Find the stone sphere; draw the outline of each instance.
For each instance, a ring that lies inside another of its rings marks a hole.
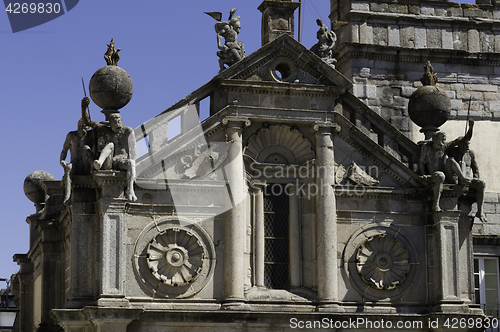
[[[45,203],[45,191],[42,186],[42,181],[56,181],[55,177],[51,174],[45,171],[38,170],[33,172],[26,177],[24,183],[24,192],[27,198],[31,201],[36,204]]]
[[[449,119],[451,110],[451,102],[446,94],[435,86],[427,85],[419,88],[411,95],[408,106],[408,110],[410,118],[414,123],[421,127],[438,127],[445,123]]]
[[[108,65],[97,70],[92,77],[89,84],[90,96],[96,105],[100,106],[103,110],[110,109],[117,110],[123,107],[131,100],[133,92],[133,85],[132,80],[128,73],[120,67],[113,65]]]

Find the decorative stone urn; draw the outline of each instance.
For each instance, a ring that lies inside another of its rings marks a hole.
[[[449,119],[451,108],[451,103],[446,93],[435,86],[438,80],[437,75],[433,73],[433,69],[429,61],[424,65],[425,73],[421,81],[424,84],[414,92],[410,98],[408,106],[408,110],[410,118],[414,123],[421,127],[420,132],[424,133],[425,137],[425,140],[430,140],[434,132],[438,131],[440,126],[444,124]]]

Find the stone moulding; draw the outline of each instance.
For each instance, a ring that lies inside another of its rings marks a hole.
[[[156,298],[162,298],[179,299],[191,297],[201,291],[208,283],[212,279],[215,268],[216,257],[214,244],[207,232],[193,221],[185,218],[169,217],[151,223],[145,227],[139,236],[135,244],[133,262],[135,273],[142,286]]]

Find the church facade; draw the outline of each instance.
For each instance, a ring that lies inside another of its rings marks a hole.
[[[71,177],[71,205],[65,204],[65,193],[60,182],[41,176],[42,197],[34,199],[39,211],[27,219],[30,224],[30,252],[13,256],[21,268],[11,281],[21,311],[15,331],[237,331],[315,329],[370,331],[381,328],[391,331],[435,331],[468,321],[464,331],[479,331],[498,325],[499,279],[498,195],[494,154],[487,142],[475,151],[487,186],[483,204],[488,223],[481,223],[476,216],[477,197],[473,189],[459,183],[444,183],[439,204],[443,211],[432,210],[433,192],[420,171],[422,138],[408,115],[408,100],[421,85],[424,62],[430,59],[438,76],[437,86],[450,101],[450,119],[441,127],[451,138],[463,128],[463,120],[476,120],[471,147],[479,128],[497,136],[498,77],[500,8],[493,3],[470,6],[441,1],[383,2],[349,0],[331,1],[331,27],[336,33],[334,53],[307,49],[293,38],[295,2],[266,0],[258,8],[263,14],[262,48],[241,59],[237,53],[221,53],[221,71],[212,80],[135,130],[135,140],[147,142],[148,152],[135,158],[135,201],[126,190],[131,173],[111,168]],[[232,13],[228,24],[218,20],[220,34],[227,40],[235,36],[225,30],[237,31],[239,23]],[[199,106],[209,99],[210,117],[199,123]],[[169,133],[175,123],[181,123],[181,133],[173,138]],[[325,45],[332,40],[318,23]],[[235,39],[229,49],[241,50]]]

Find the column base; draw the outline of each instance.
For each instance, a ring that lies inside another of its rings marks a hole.
[[[460,301],[442,301],[433,306],[432,311],[435,312],[451,314],[469,314],[471,313],[482,314],[482,310],[478,308],[470,308],[468,304]]]
[[[345,311],[345,309],[336,302],[325,302],[317,304],[316,309],[317,312],[325,312],[340,313],[344,313]]]
[[[109,295],[101,295],[97,301],[97,307],[101,307],[126,308],[129,307],[129,301],[122,295],[117,296]]]
[[[243,299],[239,301],[237,300],[230,300],[222,304],[221,308],[224,310],[241,311],[248,311],[250,307],[249,306],[249,305],[245,303]]]

